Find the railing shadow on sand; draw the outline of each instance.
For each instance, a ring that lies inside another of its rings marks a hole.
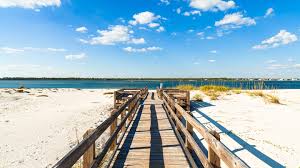
[[[235,153],[242,150],[246,150],[259,159],[263,162],[270,166],[271,167],[282,168],[286,167],[281,164],[273,159],[262,152],[255,148],[255,145],[252,145],[248,143],[235,134],[234,134],[229,130],[225,127],[210,117],[200,110],[202,108],[213,106],[215,106],[214,105],[207,102],[199,102],[191,101],[191,110],[192,112],[196,112],[202,116],[198,117],[194,117],[199,120],[199,119],[203,117],[220,130],[240,145],[242,146],[242,148],[233,150],[232,152]],[[201,139],[197,139],[199,140],[197,142],[201,143]]]

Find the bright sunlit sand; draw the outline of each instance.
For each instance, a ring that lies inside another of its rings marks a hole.
[[[253,97],[246,93],[226,95],[220,96],[219,100],[212,100],[208,97],[203,95],[203,102],[193,102],[194,107],[193,115],[207,127],[221,132],[221,141],[238,156],[244,160],[250,167],[280,167],[284,166],[291,167],[298,167],[300,163],[300,154],[299,131],[300,127],[299,123],[300,113],[300,90],[271,90],[262,92],[276,95],[282,104],[276,104],[265,101],[262,97]],[[192,91],[191,97],[196,94],[202,94],[198,91]]]
[[[78,90],[76,89],[26,89],[26,93],[18,93],[13,89],[0,89],[0,163],[0,167],[51,167],[73,147],[82,140],[82,136],[86,130],[103,122],[107,117],[113,105],[113,94],[103,95],[107,92],[111,92],[111,90],[99,89]]]
[[[50,167],[54,164],[82,139],[83,133],[89,128],[94,127],[102,122],[108,117],[113,106],[113,94],[106,94],[113,90],[101,89],[26,89],[24,93],[19,93],[14,89],[0,89],[0,138],[0,167]],[[261,97],[255,97],[251,96],[245,91],[239,94],[234,93],[228,94],[224,93],[216,100],[210,100],[210,98],[199,91],[191,91],[191,97],[197,94],[203,95],[203,102],[192,102],[193,114],[196,118],[208,128],[218,130],[221,134],[221,141],[231,150],[251,167],[279,167],[284,166],[291,167],[295,167],[299,166],[300,150],[299,138],[297,133],[300,128],[298,121],[300,117],[300,90],[271,90],[262,92],[276,95],[280,100],[281,104],[274,104],[266,101]]]

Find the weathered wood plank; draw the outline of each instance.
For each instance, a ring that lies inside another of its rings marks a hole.
[[[144,103],[143,109],[139,115],[138,113],[134,119],[133,118],[133,123],[127,131],[127,134],[121,143],[120,147],[115,158],[114,159],[112,167],[190,167],[186,157],[180,144],[174,132],[164,109],[162,105],[162,101],[158,100],[158,98],[156,94],[153,93],[148,95],[148,96]]]

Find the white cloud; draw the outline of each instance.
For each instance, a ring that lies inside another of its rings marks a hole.
[[[213,59],[209,59],[211,60],[209,60],[207,61],[212,63],[217,61]]]
[[[200,36],[204,36],[204,32],[198,32],[197,35]]]
[[[177,8],[176,11],[177,14],[180,14],[181,12],[181,8]]]
[[[159,47],[151,46],[153,47],[148,47],[147,50],[152,51],[159,51],[163,49]]]
[[[133,53],[137,52],[141,52],[154,51],[158,51],[162,50],[162,48],[153,46],[154,47],[141,48],[137,48],[129,47],[123,48],[124,51]]]
[[[210,53],[215,54],[218,52],[215,50],[211,50]]]
[[[51,6],[55,6],[59,7],[61,4],[61,0],[0,0],[0,7],[4,8],[15,7],[23,8],[28,9],[35,9],[45,7]]]
[[[43,48],[29,47],[23,47],[23,50],[26,51],[30,51],[45,52],[63,52],[67,51],[66,49],[62,48]]]
[[[186,12],[183,13],[184,16],[190,16],[190,13],[186,11]]]
[[[168,0],[160,0],[160,2],[166,5],[169,5],[170,3],[170,1]]]
[[[262,41],[261,44],[253,46],[252,48],[255,49],[260,49],[275,48],[284,45],[288,45],[286,44],[292,43],[298,40],[297,36],[296,35],[286,31],[287,30],[280,30],[280,32],[274,36],[268,39]]]
[[[240,12],[236,12],[238,13],[226,14],[222,20],[218,21],[215,22],[215,26],[219,27],[220,25],[223,28],[227,29],[232,28],[239,28],[243,26],[249,26],[254,25],[256,24],[255,20],[249,17],[244,17]]]
[[[285,64],[272,64],[268,66],[267,69],[272,70],[285,69],[289,68],[289,66]]]
[[[211,40],[215,39],[215,38],[211,36],[207,36],[206,38],[207,40]]]
[[[235,2],[231,0],[230,1],[216,0],[191,0],[189,5],[194,8],[198,9],[202,11],[224,11],[235,7]]]
[[[197,15],[201,16],[201,12],[198,10],[194,10],[192,11],[187,12],[189,11],[187,11],[183,13],[184,16],[188,16]]]
[[[74,54],[66,55],[65,58],[67,60],[72,60],[70,61],[76,60],[80,60],[85,58],[88,56],[84,53],[79,53],[81,54]]]
[[[41,48],[29,47],[17,48],[5,47],[1,47],[0,49],[0,53],[11,54],[13,54],[29,51],[46,52],[64,52],[68,50],[61,48]]]
[[[89,30],[87,28],[83,26],[84,27],[80,27],[76,28],[76,31],[81,33],[85,33]]]
[[[129,24],[133,25],[142,24],[147,24],[151,23],[156,20],[162,17],[158,15],[156,16],[154,13],[147,11],[144,12],[138,13],[139,14],[134,14],[133,18],[135,19],[130,21],[129,20]]]
[[[78,39],[78,41],[84,44],[88,44],[90,42],[88,40],[82,39]]]
[[[161,26],[155,31],[160,32],[166,31],[165,30],[165,28]]]
[[[65,52],[66,50],[67,49],[59,48],[47,48],[48,51],[57,52]]]
[[[13,54],[20,53],[26,51],[23,49],[14,48],[6,47],[1,47],[0,49],[0,53],[9,54]]]
[[[273,70],[279,70],[286,69],[290,70],[295,69],[300,69],[300,64],[271,64],[267,66],[266,69]]]
[[[266,63],[270,64],[275,63],[278,61],[276,60],[270,59],[272,60],[267,60]]]
[[[268,8],[264,16],[265,18],[270,16],[273,15],[274,15],[274,9],[272,8]]]
[[[135,38],[132,38],[130,42],[128,43],[139,44],[144,44],[147,42],[143,39],[145,38],[137,38],[139,39]]]
[[[90,44],[95,45],[99,44],[104,45],[114,45],[117,43],[130,41],[130,32],[128,27],[126,26],[121,25],[117,25],[115,26],[111,26],[106,30],[98,30],[99,36],[95,37],[90,40]]]
[[[157,23],[150,23],[147,25],[151,28],[157,27],[161,25]]]

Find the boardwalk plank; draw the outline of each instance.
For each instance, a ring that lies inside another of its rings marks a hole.
[[[165,167],[174,167],[183,168],[190,167],[187,159],[173,130],[165,111],[163,108],[162,103],[157,97],[156,93],[150,92],[143,105],[135,117],[133,123],[127,131],[125,136],[120,145],[113,161],[112,167]]]

